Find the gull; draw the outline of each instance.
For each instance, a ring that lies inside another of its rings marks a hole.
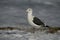
[[[27,14],[27,19],[30,25],[31,25],[35,28],[38,28],[46,26],[45,25],[40,19],[32,15],[33,11],[32,8],[29,8],[26,10]]]

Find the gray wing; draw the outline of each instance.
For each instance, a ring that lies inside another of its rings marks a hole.
[[[33,21],[36,25],[44,25],[44,24],[41,20],[36,17],[35,18],[34,16]]]

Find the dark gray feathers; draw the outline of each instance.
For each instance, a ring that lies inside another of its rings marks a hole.
[[[34,16],[33,21],[36,25],[44,25],[44,24],[41,20],[36,17],[35,18]]]

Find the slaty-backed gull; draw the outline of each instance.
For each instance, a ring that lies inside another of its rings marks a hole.
[[[39,28],[45,26],[45,24],[38,18],[32,15],[33,11],[32,8],[28,8],[26,11],[27,13],[27,17],[29,24],[35,27],[35,28]]]

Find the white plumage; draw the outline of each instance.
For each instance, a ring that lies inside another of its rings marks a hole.
[[[26,11],[27,13],[27,17],[29,24],[36,28],[40,28],[40,27],[44,26],[44,24],[41,20],[36,17],[35,18],[32,14],[33,12],[32,8],[28,8]]]

